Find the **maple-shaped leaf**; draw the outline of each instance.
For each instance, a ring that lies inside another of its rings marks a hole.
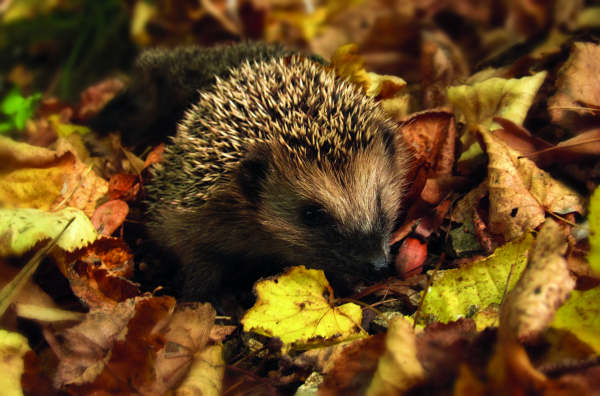
[[[80,210],[68,207],[55,212],[51,212],[34,209],[0,209],[0,255],[20,255],[32,248],[38,242],[45,239],[52,239],[60,233],[69,220],[76,218],[57,243],[61,249],[72,252],[96,240],[97,234],[88,217]]]
[[[251,331],[271,337],[279,337],[284,343],[296,349],[307,349],[359,338],[366,337],[366,333],[360,326],[362,319],[362,310],[358,305],[350,303],[337,307],[331,307],[330,300],[334,294],[326,279],[322,270],[310,270],[302,266],[291,268],[279,276],[257,282],[254,289],[259,301],[244,316],[241,321],[245,331]]]
[[[509,290],[515,286],[527,263],[527,254],[532,245],[534,239],[530,232],[520,238],[499,248],[490,256],[482,260],[470,263],[461,268],[445,271],[442,277],[434,282],[423,303],[422,312],[437,317],[440,322],[445,323],[457,320],[462,317],[470,316],[494,303],[499,304],[502,300],[507,279],[513,264],[514,268]],[[488,321],[476,324],[480,327]]]

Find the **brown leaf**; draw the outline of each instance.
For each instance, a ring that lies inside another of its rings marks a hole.
[[[165,348],[158,351],[154,368],[156,374],[153,382],[147,385],[146,389],[162,394],[179,382],[187,373],[190,366],[194,366],[193,360],[207,347],[221,340],[235,330],[236,326],[222,326],[214,324],[216,313],[210,304],[188,304],[177,309],[165,325],[159,324],[153,332],[159,332],[164,334]]]
[[[548,102],[549,109],[553,122],[567,129],[575,132],[588,129],[592,126],[598,126],[598,109],[600,105],[600,88],[597,77],[600,73],[600,66],[597,61],[600,56],[600,45],[593,43],[578,42],[573,44],[570,57],[559,72],[556,82],[557,93],[551,97]]]
[[[356,340],[343,349],[332,365],[332,369],[328,373],[323,384],[319,387],[318,396],[337,395],[363,395],[370,383],[371,379],[377,368],[378,361],[385,351],[385,334],[379,334],[360,340]]]
[[[536,160],[536,163],[541,166],[555,162],[562,164],[578,163],[583,164],[589,162],[595,163],[600,156],[600,129],[596,129],[590,131],[584,132],[575,137],[560,143],[556,146],[545,149],[531,154],[535,158],[541,158],[541,160]]]
[[[123,88],[124,84],[121,80],[113,79],[108,79],[86,89],[81,95],[81,102],[77,117],[80,121],[85,121],[91,118],[103,108],[105,104],[109,102],[115,95],[119,91]]]
[[[545,220],[545,211],[559,213],[568,213],[572,212],[585,213],[584,205],[585,201],[579,194],[550,177],[548,173],[537,168],[534,163],[526,158],[519,158],[519,154],[493,136],[489,131],[482,127],[478,130],[485,145],[485,150],[489,157],[487,187],[489,191],[490,210],[489,217],[489,230],[495,234],[502,234],[508,242],[520,237],[528,229],[534,229]]]
[[[434,109],[412,114],[403,119],[404,125],[402,128],[402,133],[418,154],[425,157],[431,165],[430,174],[427,176],[431,179],[452,175],[452,167],[454,163],[454,157],[456,134],[454,123],[454,116],[450,109]]]
[[[87,395],[108,389],[115,394],[131,392],[131,386],[139,388],[152,378],[152,369],[156,355],[157,344],[152,342],[152,331],[156,324],[171,313],[176,301],[170,297],[137,297],[121,303],[112,309],[102,309],[91,312],[83,323],[63,332],[64,344],[55,382],[56,387],[70,383],[69,392],[74,395]]]
[[[547,219],[536,239],[529,254],[528,266],[516,286],[507,296],[501,311],[500,322],[500,337],[521,342],[534,339],[544,330],[552,319],[556,311],[565,301],[576,284],[570,276],[564,255],[566,248],[565,238],[558,224],[553,219]]]
[[[109,309],[126,300],[140,295],[139,285],[119,276],[113,275],[95,256],[90,256],[84,259],[74,262],[71,266],[68,277],[73,293],[92,309]]]
[[[499,117],[494,117],[493,121],[499,124],[504,129],[499,129],[492,131],[493,134],[510,147],[523,155],[527,156],[541,150],[553,147],[553,145],[541,139],[532,136],[530,132],[522,126],[516,124],[510,120]]]
[[[161,143],[158,145],[148,154],[144,163],[144,169],[145,169],[151,165],[163,162],[163,156],[165,145],[164,143]]]
[[[110,179],[107,196],[112,200],[122,200],[128,202],[135,202],[139,195],[141,190],[140,176],[129,174],[125,174],[121,173],[114,176]]]
[[[430,32],[424,30],[421,54],[421,60],[422,76],[421,85],[423,88],[423,108],[430,109],[448,105],[446,87],[451,86],[458,85],[468,77],[468,64],[462,52],[459,47],[440,31]]]
[[[51,256],[64,276],[68,277],[69,266],[74,262],[78,260],[83,260],[91,256],[102,261],[103,265],[115,276],[129,277],[133,276],[133,257],[126,243],[121,238],[101,237],[92,243],[71,253],[63,251],[57,251],[56,249],[52,252]]]
[[[94,213],[90,220],[97,231],[99,235],[108,236],[112,235],[115,231],[124,221],[129,211],[129,206],[124,201],[118,200],[112,200],[99,206]]]

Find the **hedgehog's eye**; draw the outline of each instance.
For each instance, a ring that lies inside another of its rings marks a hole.
[[[307,205],[301,209],[300,215],[302,220],[306,225],[310,226],[314,226],[322,224],[326,222],[326,216],[324,210],[314,205]]]

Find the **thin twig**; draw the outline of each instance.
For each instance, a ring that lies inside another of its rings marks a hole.
[[[423,293],[423,297],[422,295],[416,314],[415,312],[415,317],[413,325],[413,329],[415,329],[418,322],[420,318],[420,315],[425,298],[437,273],[438,272],[445,257],[445,253],[442,253],[442,254],[438,263],[432,275],[429,280],[426,288]]]
[[[220,365],[215,367],[224,367],[231,370],[241,373],[248,376],[256,381],[260,382],[265,388],[270,396],[276,396],[276,394],[274,390],[265,380],[258,376],[252,373],[242,369],[233,366],[225,365]]]
[[[547,213],[564,222],[572,226],[577,227],[590,231],[591,230],[587,227],[571,222],[570,221],[563,218],[550,211],[548,211],[546,210]]]

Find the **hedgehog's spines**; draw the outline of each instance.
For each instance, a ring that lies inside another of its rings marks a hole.
[[[246,61],[231,72],[229,80],[217,79],[212,92],[200,94],[200,101],[186,112],[184,120],[180,123],[179,132],[173,139],[174,145],[167,147],[165,156],[169,158],[180,156],[193,158],[194,168],[185,173],[185,180],[179,180],[177,166],[167,171],[163,166],[155,169],[155,182],[151,188],[153,195],[158,197],[155,202],[186,202],[185,207],[201,205],[222,185],[230,182],[237,165],[250,146],[276,141],[295,158],[313,157],[317,162],[329,161],[333,164],[341,164],[349,157],[370,145],[379,128],[389,125],[387,117],[372,100],[359,93],[349,83],[336,81],[335,75],[308,60],[293,56],[287,63],[282,58],[266,62]],[[187,193],[188,187],[198,192],[192,197]],[[166,197],[174,191],[178,197]],[[181,185],[186,186],[183,192]]]

